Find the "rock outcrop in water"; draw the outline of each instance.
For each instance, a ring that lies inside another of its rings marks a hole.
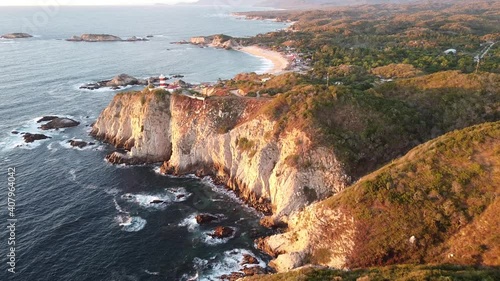
[[[348,181],[341,164],[331,150],[318,146],[313,146],[310,138],[306,133],[296,130],[287,133],[279,138],[273,137],[275,122],[260,114],[258,110],[271,100],[232,97],[210,98],[204,101],[193,99],[180,95],[170,95],[161,91],[118,94],[100,116],[94,126],[91,134],[97,138],[108,142],[125,151],[113,153],[107,157],[109,162],[133,164],[163,162],[162,172],[178,175],[194,173],[200,176],[208,175],[232,189],[249,204],[269,215],[273,214],[275,218],[280,218],[304,207],[313,201],[325,198],[343,189]],[[311,164],[306,167],[294,167],[292,161],[298,154]]]
[[[32,143],[38,140],[50,139],[48,138],[51,138],[47,136],[42,134],[36,134],[27,133],[23,134],[24,141],[27,143]]]
[[[0,38],[9,39],[18,39],[29,38],[33,37],[32,35],[25,33],[8,33],[10,34],[5,34],[1,36],[0,37]]]
[[[81,148],[82,149],[88,146],[91,146],[96,144],[91,142],[89,143],[84,141],[78,140],[69,140],[68,143],[73,147]]]
[[[144,41],[148,41],[148,39],[134,36],[125,40],[119,37],[114,35],[104,34],[84,34],[80,36],[74,36],[70,39],[66,39],[66,41],[75,42],[129,42]]]
[[[52,119],[51,120],[51,121],[45,124],[44,124],[40,127],[42,130],[46,130],[57,129],[75,127],[79,125],[81,123],[74,120],[67,118],[63,118],[57,117]],[[44,118],[40,119],[43,120]]]
[[[217,48],[228,49],[232,49],[236,48],[240,46],[235,40],[235,39],[229,36],[220,34],[222,35],[203,36],[195,37],[190,38],[190,43],[195,45],[206,46]]]
[[[108,87],[117,90],[127,86],[134,86],[139,85],[144,86],[148,85],[149,82],[154,83],[159,82],[159,77],[151,77],[147,79],[140,79],[127,74],[121,74],[116,76],[110,80],[104,80],[94,83],[90,83],[80,86],[80,89],[92,90],[96,90],[101,88]]]

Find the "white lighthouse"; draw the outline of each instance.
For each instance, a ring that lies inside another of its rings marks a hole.
[[[165,89],[167,88],[167,79],[163,74],[159,76],[160,83],[159,87]]]

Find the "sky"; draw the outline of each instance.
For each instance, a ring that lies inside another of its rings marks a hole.
[[[198,0],[0,0],[0,6],[33,6],[44,5],[48,6],[63,5],[133,5],[150,4],[157,3],[174,4],[184,2],[195,2]]]

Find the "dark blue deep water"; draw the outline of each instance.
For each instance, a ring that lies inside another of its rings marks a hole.
[[[164,177],[156,172],[158,166],[123,167],[110,165],[103,159],[113,148],[101,143],[83,150],[67,146],[68,139],[92,140],[88,135],[90,126],[116,93],[110,90],[88,91],[77,89],[81,84],[113,77],[123,72],[140,78],[163,74],[182,74],[188,82],[215,81],[219,78],[229,78],[240,72],[263,71],[269,66],[266,61],[238,52],[169,44],[192,36],[223,33],[235,36],[249,36],[282,28],[283,24],[267,21],[248,21],[230,16],[231,8],[209,7],[204,8],[158,6],[154,7],[67,7],[45,12],[40,8],[0,8],[0,34],[24,31],[34,34],[35,38],[19,40],[0,40],[0,179],[0,280],[186,280],[198,274],[199,280],[215,280],[222,274],[238,270],[241,255],[252,252],[263,264],[266,258],[256,251],[253,244],[254,234],[263,231],[258,224],[259,214],[246,207],[223,188],[215,186],[207,179]],[[46,115],[68,116],[82,123],[79,127],[64,130],[44,132],[53,138],[28,145],[11,131],[40,133],[36,119]],[[9,251],[7,222],[8,168],[15,168],[16,199],[15,219],[16,274],[8,273],[7,255]],[[151,41],[132,43],[74,43],[60,40],[83,33],[108,33],[123,37],[154,35]],[[236,229],[235,237],[222,241],[212,239],[206,234],[213,230],[214,225],[199,227],[194,221],[194,215],[207,212],[220,215],[220,224]],[[166,204],[150,204],[155,199],[165,200]]]

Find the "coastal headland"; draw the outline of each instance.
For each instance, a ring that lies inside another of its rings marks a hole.
[[[297,22],[291,29],[250,38],[234,38],[223,35],[196,37],[180,43],[242,51],[271,60],[275,67],[266,74],[246,73],[199,88],[197,93],[192,89],[149,89],[117,95],[97,120],[92,130],[92,136],[117,146],[118,150],[107,156],[108,162],[122,164],[162,163],[161,172],[176,175],[194,174],[211,177],[235,191],[240,198],[266,215],[261,221],[263,225],[281,230],[277,234],[256,240],[257,247],[273,258],[269,265],[282,275],[268,280],[282,280],[297,273],[294,269],[309,266],[311,277],[326,274],[336,281],[341,274],[333,269],[346,270],[407,264],[429,264],[439,269],[448,264],[486,267],[487,274],[498,269],[500,248],[498,238],[499,182],[500,104],[498,58],[492,55],[481,63],[482,55],[475,63],[472,54],[493,52],[498,38],[498,27],[476,24],[490,21],[486,11],[499,9],[486,0],[472,18],[467,7],[450,3],[442,4],[447,10],[463,16],[453,18],[424,4],[396,6],[390,11],[370,6],[327,11],[293,12],[274,11],[247,15],[275,19],[278,12],[282,20]],[[401,29],[395,28],[404,17],[419,22],[431,11],[434,18],[417,29],[409,25]],[[446,53],[449,39],[463,44],[465,50]],[[305,65],[304,71],[283,71],[295,65]],[[369,276],[360,273],[362,280],[371,280]],[[349,15],[338,21],[332,20],[340,15]],[[456,19],[470,19],[467,24]],[[260,280],[258,276],[246,280]]]

